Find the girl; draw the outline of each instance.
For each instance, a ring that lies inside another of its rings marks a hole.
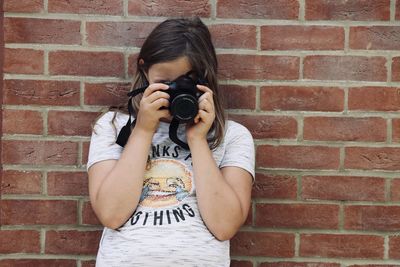
[[[229,242],[247,218],[251,199],[252,180],[254,176],[254,146],[252,137],[248,130],[239,124],[225,120],[217,82],[217,59],[208,29],[198,18],[190,19],[169,19],[158,25],[150,34],[144,43],[138,56],[137,67],[133,88],[145,87],[144,93],[135,97],[122,109],[107,112],[96,122],[91,140],[88,163],[90,201],[97,216],[105,227],[101,240],[95,266],[230,266]],[[171,83],[182,77],[195,81],[199,95],[194,119],[176,128],[176,135],[187,147],[170,139],[173,117],[170,110]],[[116,139],[125,124],[130,127],[131,114],[136,121],[123,144],[117,144]],[[130,105],[130,115],[126,112]]]

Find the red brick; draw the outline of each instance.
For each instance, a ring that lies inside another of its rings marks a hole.
[[[28,266],[41,267],[74,267],[77,265],[76,260],[53,259],[7,259],[5,260],[0,260],[0,266],[5,267],[24,267]]]
[[[253,137],[261,139],[269,138],[278,139],[295,139],[297,135],[297,123],[296,119],[292,117],[280,116],[269,116],[263,115],[259,116],[249,115],[230,115],[229,118],[245,126],[251,132]]]
[[[40,253],[40,234],[38,231],[24,230],[0,230],[0,253]],[[1,260],[0,265],[3,266]]]
[[[23,18],[4,18],[4,41],[7,43],[27,43],[50,44],[81,44],[80,21],[45,19]]]
[[[92,84],[87,82],[85,85],[84,97],[84,101],[85,105],[99,105],[108,106],[127,105],[127,92],[129,92],[131,87],[131,83],[98,83]]]
[[[400,230],[400,206],[363,206],[355,205],[353,206],[345,206],[344,213],[345,218],[344,225],[344,229],[355,230],[367,230],[390,231],[396,231]]]
[[[83,261],[82,259],[81,264],[81,266],[84,267],[95,267],[95,263],[96,263],[94,260],[90,261]]]
[[[101,231],[79,231],[72,230],[68,231],[46,231],[46,241],[45,252],[49,254],[71,254],[88,255],[92,255],[96,254],[101,235]]]
[[[318,55],[316,56],[307,56],[304,60],[304,78],[316,80],[345,80],[368,81],[387,81],[386,59],[383,57],[374,57],[352,56],[322,56]]]
[[[2,152],[3,164],[46,164],[69,165],[73,165],[77,164],[78,144],[73,142],[42,141],[33,141],[12,140],[8,141],[3,141]]]
[[[306,20],[372,20],[390,20],[390,0],[357,0],[347,1],[325,0],[306,0],[306,5],[305,16]]]
[[[42,12],[44,8],[44,5],[43,0],[21,0],[17,1],[13,0],[4,0],[3,3],[3,11],[6,12],[16,12],[33,13]]]
[[[294,234],[280,233],[256,232],[238,232],[235,236],[231,241],[231,255],[250,256],[255,256],[278,257],[293,257],[294,253],[295,245]]]
[[[262,203],[256,205],[256,226],[260,227],[279,228],[300,228],[323,229],[338,229],[339,223],[339,205],[303,204],[260,204]]]
[[[353,147],[346,147],[345,150],[345,162],[344,164],[346,169],[352,169],[375,170],[384,170],[395,171],[400,169],[400,148],[387,147],[377,148]]]
[[[400,236],[396,235],[397,236],[390,236],[389,243],[389,258],[392,259],[400,259]]]
[[[341,265],[337,263],[332,263],[312,262],[266,262],[260,264],[259,267],[340,267]]]
[[[117,15],[123,15],[123,5],[122,0],[106,0],[108,1],[100,0],[93,0],[89,1],[83,0],[74,0],[70,1],[58,0],[48,0],[48,8],[49,12],[54,13],[66,13],[89,14]]]
[[[361,87],[357,88],[349,88],[349,96],[348,105],[350,110],[357,110],[380,111],[396,111],[400,110],[400,104],[399,106],[400,96],[400,88],[388,87]]]
[[[359,118],[339,117],[306,117],[304,120],[304,140],[333,141],[365,141],[384,142],[386,139],[386,120],[382,118],[372,117]]]
[[[255,109],[256,101],[256,88],[253,86],[226,85],[225,85],[219,85],[219,89],[222,93],[224,101],[225,108],[230,109]]]
[[[390,194],[391,198],[391,201],[400,201],[400,179],[393,179],[391,182],[391,190]]]
[[[27,49],[14,49],[6,48],[4,58],[4,73],[23,74],[44,74],[44,52],[39,50]]]
[[[299,10],[299,4],[297,0],[271,0],[267,1],[259,0],[219,0],[217,3],[217,17],[226,18],[232,18],[239,19],[243,18],[256,19],[282,19],[293,20],[298,18]]]
[[[255,198],[280,199],[296,199],[297,193],[297,181],[296,177],[292,176],[268,175],[257,173],[256,176],[255,183],[252,188],[252,197]]]
[[[282,168],[305,169],[339,169],[339,148],[318,146],[288,146],[290,145],[282,146],[259,145],[256,152],[257,166],[269,168]]]
[[[349,265],[349,267],[399,267],[400,265],[384,264],[367,264],[363,265]]]
[[[4,80],[4,94],[3,103],[13,105],[54,105],[69,106],[74,105],[76,106],[80,104],[79,95],[80,86],[79,82],[61,81],[47,81],[25,80]]]
[[[95,267],[96,261],[92,260],[93,261],[81,261],[81,266],[84,267]]]
[[[251,55],[244,55],[222,54],[218,56],[219,64],[220,78],[225,79],[238,79],[255,80],[259,79],[282,80],[295,80],[299,78],[299,58],[288,56],[273,56]]]
[[[242,261],[236,260],[231,260],[230,265],[230,267],[253,267],[253,263],[249,261],[245,261],[241,260]]]
[[[302,26],[285,25],[281,26],[261,26],[261,49],[264,50],[342,50],[344,47],[344,29],[340,27],[322,26]]]
[[[400,57],[394,57],[392,63],[392,80],[395,81],[400,81]]]
[[[134,53],[134,54],[129,55],[128,60],[128,73],[130,77],[134,77],[137,71],[137,67],[138,53]]]
[[[302,178],[302,199],[336,200],[363,201],[385,201],[385,179],[381,178],[369,177],[341,176],[306,176]]]
[[[47,179],[47,189],[48,195],[61,196],[88,196],[88,180],[86,172],[49,172]]]
[[[5,225],[37,225],[42,224],[46,225],[69,224],[77,224],[77,205],[76,201],[58,200],[2,200],[1,210],[2,224]]]
[[[376,26],[364,27],[351,27],[350,32],[349,45],[351,49],[364,49],[371,50],[369,49],[378,50],[400,50],[400,44],[396,36],[400,36],[400,27],[392,26]]]
[[[10,134],[43,134],[43,121],[41,113],[37,111],[25,110],[19,110],[3,109],[3,133]]]
[[[156,25],[155,23],[145,22],[87,22],[87,40],[90,45],[120,46],[137,47],[141,47],[147,37],[151,31]]]
[[[103,76],[124,77],[124,61],[123,54],[118,52],[100,52],[57,51],[49,53],[49,72],[53,75],[68,75],[91,76]]]
[[[60,135],[83,136],[87,136],[91,135],[92,131],[92,125],[100,113],[96,112],[70,111],[49,111],[48,116],[48,133],[51,135]]]
[[[267,86],[261,88],[260,95],[260,106],[262,110],[283,110],[316,111],[343,111],[344,107],[344,92],[342,88],[328,87],[299,87],[277,86]]]
[[[400,20],[400,1],[396,1],[395,14],[396,20]]]
[[[88,159],[88,155],[90,143],[88,142],[83,142],[82,149],[82,164],[86,164]]]
[[[400,119],[393,119],[392,122],[392,141],[395,142],[400,142]]]
[[[91,206],[90,202],[84,202],[82,212],[82,224],[87,225],[101,225],[101,223],[97,217]]]
[[[300,237],[300,256],[305,257],[319,257],[342,258],[353,258],[376,259],[383,259],[384,249],[384,238],[379,236],[367,235],[356,235],[350,234],[346,235],[342,234],[302,234]]]
[[[183,0],[168,0],[155,2],[151,0],[145,0],[139,1],[133,0],[129,0],[128,5],[128,9],[129,15],[142,16],[155,16],[178,17],[191,17],[195,16],[204,17],[209,17],[211,14],[211,6],[208,0],[189,1]]]
[[[217,48],[234,48],[253,49],[257,49],[257,42],[256,38],[257,34],[255,26],[247,25],[225,24],[219,24],[217,25],[210,25],[209,27],[212,37],[214,46]]]
[[[3,170],[2,173],[1,186],[0,190],[2,194],[41,194],[41,180],[42,176],[40,172],[34,171],[25,171],[7,170]]]

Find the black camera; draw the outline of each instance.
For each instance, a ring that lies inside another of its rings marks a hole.
[[[181,122],[188,122],[194,119],[198,112],[198,100],[202,93],[196,87],[197,83],[188,75],[184,75],[171,82],[163,82],[170,87],[165,92],[170,95],[169,103],[170,101],[169,109],[173,117]]]

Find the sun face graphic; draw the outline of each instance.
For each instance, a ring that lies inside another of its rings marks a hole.
[[[189,195],[192,191],[192,172],[182,163],[176,160],[170,159],[157,159],[151,161],[151,168],[146,172],[141,196],[139,205],[147,207],[160,207],[171,206],[177,204]]]

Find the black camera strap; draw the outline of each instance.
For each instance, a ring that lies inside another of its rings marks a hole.
[[[169,133],[169,138],[175,143],[183,148],[187,150],[189,150],[189,148],[188,144],[184,142],[179,139],[177,133],[178,133],[178,129],[180,122],[178,119],[173,118],[170,124]]]

